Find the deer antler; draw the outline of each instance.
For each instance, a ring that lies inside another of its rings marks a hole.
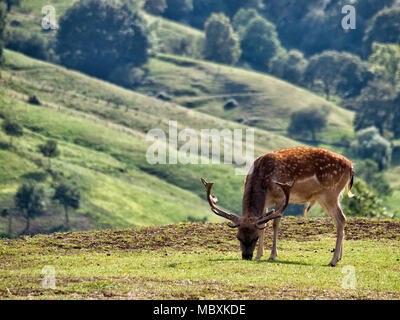
[[[207,199],[209,203],[212,212],[231,221],[235,223],[234,225],[230,224],[227,225],[230,227],[235,228],[239,226],[240,225],[239,221],[239,217],[233,214],[224,211],[216,207],[216,204],[218,200],[216,197],[210,194],[213,183],[211,183],[207,182],[204,178],[201,178],[201,180],[204,185],[206,189],[207,195]]]

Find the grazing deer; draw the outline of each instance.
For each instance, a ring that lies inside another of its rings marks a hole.
[[[333,220],[337,231],[337,239],[333,257],[329,266],[335,266],[342,256],[342,252],[344,233],[344,227],[346,220],[339,203],[339,197],[346,184],[348,196],[352,197],[350,190],[352,186],[354,174],[352,163],[343,156],[332,152],[326,149],[309,147],[297,147],[277,151],[263,155],[255,160],[246,178],[242,203],[242,217],[220,210],[216,205],[218,200],[210,193],[213,184],[201,179],[206,189],[208,201],[212,212],[233,222],[227,225],[233,228],[238,228],[237,237],[240,243],[243,259],[251,260],[258,239],[260,239],[256,259],[262,258],[263,253],[264,233],[267,221],[273,220],[273,245],[269,260],[275,260],[277,256],[277,238],[279,225],[283,212],[289,203],[310,203],[305,212],[305,216],[317,201]],[[266,212],[266,208],[275,206],[274,210]]]

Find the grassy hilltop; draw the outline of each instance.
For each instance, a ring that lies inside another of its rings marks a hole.
[[[85,232],[60,233],[0,241],[0,258],[2,262],[0,290],[0,298],[7,299],[400,299],[399,243],[400,239],[400,222],[391,220],[351,219],[347,223],[343,260],[334,268],[328,266],[335,240],[334,226],[329,219],[286,218],[282,221],[278,244],[278,257],[276,262],[268,261],[272,238],[272,227],[267,228],[264,258],[257,261],[245,261],[240,259],[239,247],[233,230],[223,224],[209,223],[184,223],[155,227],[132,229]],[[55,267],[55,289],[42,288],[42,280],[47,275],[45,266]],[[347,281],[349,275],[344,266],[354,266],[355,283]]]

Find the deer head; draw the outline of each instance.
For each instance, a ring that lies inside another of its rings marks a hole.
[[[260,231],[265,228],[264,224],[268,219],[271,214],[275,212],[273,210],[266,213],[260,217],[244,215],[240,217],[234,214],[229,213],[220,209],[216,205],[218,199],[213,195],[211,195],[211,189],[214,183],[207,182],[205,179],[201,178],[201,180],[205,187],[206,188],[207,198],[212,212],[233,222],[227,225],[232,228],[238,228],[238,231],[236,237],[239,240],[242,253],[242,259],[251,260],[260,234]]]

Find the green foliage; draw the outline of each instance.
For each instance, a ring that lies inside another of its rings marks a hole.
[[[393,85],[400,82],[400,45],[392,44],[372,43],[372,53],[369,57],[369,62],[373,64],[380,71],[382,80],[389,82]]]
[[[350,151],[355,155],[363,159],[371,159],[375,161],[379,166],[379,170],[385,169],[389,166],[391,157],[391,149],[390,142],[388,141],[380,135],[378,129],[375,127],[371,127],[361,130],[356,133],[356,139],[351,143],[350,147]]]
[[[30,225],[30,220],[41,215],[45,213],[45,195],[43,187],[38,185],[31,182],[25,182],[18,188],[17,192],[14,197],[15,207],[19,210],[19,214],[25,218],[27,222],[24,232],[28,232]]]
[[[0,65],[2,64],[3,60],[3,51],[5,34],[6,22],[6,17],[7,13],[6,11],[6,7],[4,3],[0,2]]]
[[[371,25],[367,28],[363,41],[364,53],[366,57],[370,55],[372,48],[373,42],[386,43],[400,43],[400,7],[393,7],[395,8],[390,8],[379,11],[372,19]]]
[[[19,123],[14,120],[13,120],[6,118],[3,122],[1,126],[1,127],[3,131],[6,135],[10,136],[10,146],[12,146],[12,141],[13,137],[21,137],[23,134],[23,130],[22,126],[18,124]]]
[[[10,12],[12,7],[15,6],[19,6],[21,2],[21,0],[0,0],[0,2],[2,2],[6,4],[7,11]]]
[[[315,0],[297,0],[295,1],[264,1],[266,9],[262,12],[269,20],[276,24],[280,39],[284,46],[288,48],[295,48],[302,51],[307,56],[316,54],[326,50],[347,51],[358,55],[361,54],[363,38],[366,30],[371,24],[371,17],[386,7],[398,6],[397,0],[358,0],[353,2],[346,0],[325,1]],[[356,10],[356,30],[343,30],[340,24],[344,16],[341,11],[344,5],[353,4]],[[398,33],[398,27],[394,23],[392,26],[383,32],[383,37],[391,33]]]
[[[288,133],[291,135],[301,135],[306,132],[311,133],[313,141],[316,141],[316,132],[320,131],[327,126],[327,120],[329,112],[326,110],[322,110],[319,108],[314,107],[310,107],[305,109],[294,112],[291,116],[290,124],[288,128]]]
[[[301,52],[297,50],[291,50],[288,52],[282,52],[278,54],[273,58],[271,60],[269,64],[269,72],[274,75],[280,78],[295,84],[301,84],[303,80],[304,74],[308,63]]]
[[[70,207],[74,209],[78,209],[80,205],[81,196],[81,192],[77,187],[69,183],[65,182],[61,182],[56,186],[54,195],[53,195],[52,199],[57,201],[63,206],[65,211],[66,225],[69,226],[69,219],[68,208]]]
[[[167,18],[180,21],[181,20],[183,20],[188,17],[189,13],[193,10],[193,4],[192,0],[166,0],[167,7],[163,14],[163,16],[167,17]]]
[[[255,18],[261,18],[261,15],[253,8],[248,9],[242,8],[234,15],[232,22],[232,26],[234,29],[238,34],[241,39],[243,35],[243,34],[247,27],[250,21]]]
[[[49,164],[49,169],[51,169],[51,158],[53,158],[57,157],[60,153],[60,152],[57,145],[57,141],[55,140],[47,140],[45,144],[39,145],[39,150],[43,155],[44,156],[48,158]]]
[[[244,31],[241,39],[242,59],[250,63],[255,67],[261,69],[267,69],[269,61],[278,53],[284,50],[281,45],[274,25],[265,19],[257,17],[250,21]]]
[[[212,14],[205,24],[205,32],[206,36],[205,45],[205,57],[210,60],[231,65],[237,62],[241,54],[238,37],[233,30],[228,17],[223,14]]]
[[[49,45],[47,39],[38,32],[27,32],[26,30],[12,29],[8,37],[6,46],[9,49],[20,52],[24,54],[38,59],[45,60],[49,60]]]
[[[167,7],[167,5],[166,0],[146,0],[146,1],[143,8],[146,11],[151,14],[157,15],[161,15],[165,10]]]
[[[369,19],[371,18],[377,13],[382,10],[382,9],[391,7],[396,1],[397,0],[357,0],[356,7],[357,13],[365,19]]]
[[[67,67],[77,69],[89,74],[102,78],[107,78],[116,67],[130,64],[136,66],[140,66],[147,62],[150,45],[149,36],[146,22],[139,12],[131,12],[127,6],[120,6],[101,0],[81,0],[73,5],[60,19],[57,40],[56,51],[60,58],[61,63]]]
[[[384,173],[379,171],[379,167],[377,163],[371,159],[367,159],[362,161],[357,161],[355,171],[356,169],[356,176],[360,178],[366,182],[372,189],[376,191],[377,195],[381,197],[386,197],[391,195],[393,191]]]
[[[374,191],[370,189],[364,181],[360,179],[355,179],[353,186],[352,191],[355,195],[354,197],[350,198],[346,196],[341,201],[343,209],[346,215],[351,216],[378,217],[376,218],[391,218],[394,214],[390,212],[383,205],[382,200],[378,197]]]
[[[131,89],[141,84],[144,80],[146,76],[146,72],[145,68],[136,67],[131,65],[125,65],[123,66],[119,66],[113,71],[111,73],[108,78],[112,82],[121,86]]]
[[[313,56],[310,59],[305,72],[305,81],[310,87],[314,87],[317,82],[321,83],[326,97],[329,98],[331,94],[336,93],[344,97],[350,97],[358,95],[362,89],[372,78],[372,74],[369,70],[369,65],[356,56],[348,53],[333,51],[330,50]]]
[[[374,81],[369,83],[367,87],[362,90],[360,95],[355,101],[355,105],[357,109],[356,115],[354,121],[355,130],[359,130],[367,127],[374,126],[378,128],[381,135],[386,135],[388,132],[396,138],[400,138],[400,128],[398,125],[400,118],[400,90],[396,90],[392,85],[379,81]]]

